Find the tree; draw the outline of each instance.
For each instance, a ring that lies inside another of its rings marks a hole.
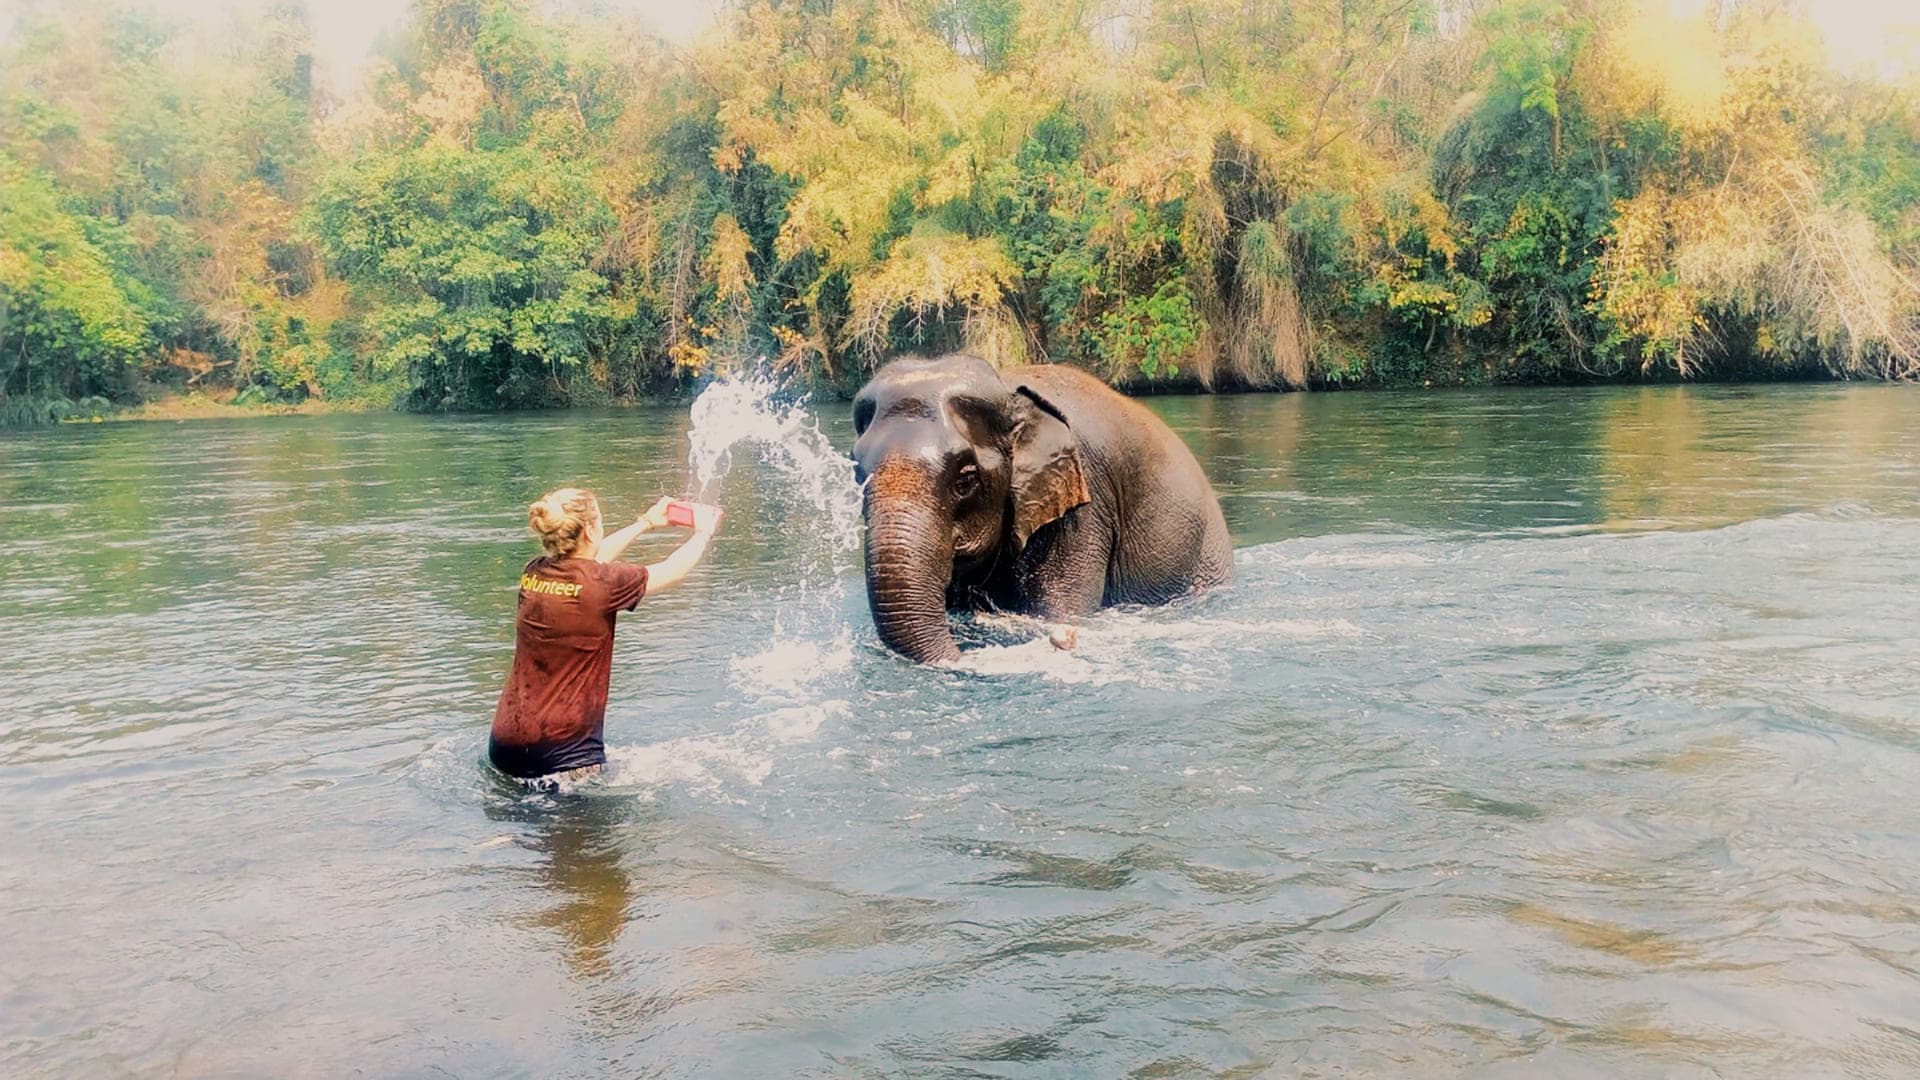
[[[0,407],[11,397],[73,398],[124,394],[122,375],[150,344],[150,326],[137,293],[130,293],[108,252],[89,235],[100,227],[68,209],[47,179],[0,155],[0,287]],[[34,371],[34,358],[41,358],[41,370]]]

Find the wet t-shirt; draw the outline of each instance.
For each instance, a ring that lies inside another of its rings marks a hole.
[[[634,608],[646,593],[647,573],[643,566],[550,555],[529,561],[520,578],[513,665],[496,708],[488,754],[497,768],[515,777],[535,777],[604,762],[603,727],[608,698],[616,613]]]

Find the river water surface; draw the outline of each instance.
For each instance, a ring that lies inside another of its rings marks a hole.
[[[615,518],[696,486],[686,410],[445,419],[386,416],[106,425],[0,436],[0,1075],[865,1077],[1650,1076],[1914,1076],[1920,1056],[1920,389],[1800,386],[1164,399],[1150,403],[1194,445],[1221,492],[1238,551],[1232,587],[1170,608],[1102,613],[1059,655],[1015,619],[977,621],[960,670],[915,669],[879,650],[867,619],[845,481],[790,425],[783,452],[744,442],[709,472],[730,519],[696,577],[622,619],[608,727],[610,779],[568,794],[527,794],[481,766],[486,726],[507,663],[527,501],[563,481],[596,487]],[[833,448],[849,445],[843,405],[819,417]]]

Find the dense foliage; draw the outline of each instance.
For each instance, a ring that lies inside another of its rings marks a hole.
[[[1915,78],[1836,71],[1792,5],[1751,0],[1702,7],[1627,0],[1041,2],[1037,0],[742,0],[698,46],[675,50],[611,15],[517,0],[419,0],[354,93],[338,100],[316,87],[305,8],[285,0],[218,38],[127,9],[93,5],[21,15],[0,57],[0,400],[16,418],[95,396],[122,401],[195,388],[265,401],[399,402],[415,408],[526,406],[624,399],[752,358],[843,384],[891,352],[967,347],[1000,363],[1050,358],[1129,385],[1308,386],[1794,374],[1899,377],[1920,374],[1920,94]]]

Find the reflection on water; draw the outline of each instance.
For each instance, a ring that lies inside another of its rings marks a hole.
[[[612,949],[630,917],[637,883],[622,864],[631,848],[645,854],[644,829],[635,819],[631,804],[601,796],[588,783],[582,792],[531,797],[512,790],[483,804],[488,819],[522,826],[514,834],[523,846],[543,856],[534,878],[552,904],[527,920],[530,926],[554,932],[565,945],[564,953],[570,973],[583,980],[601,980],[612,974]]]
[[[382,416],[91,427],[0,436],[0,787],[0,1069],[9,1074],[713,1075],[718,1076],[1915,1075],[1920,1065],[1920,847],[1909,806],[1920,777],[1920,648],[1913,633],[1920,526],[1920,394],[1909,388],[1821,386],[1155,399],[1216,476],[1239,549],[1233,588],[1163,609],[1103,613],[1061,654],[1015,617],[968,620],[959,670],[909,668],[875,645],[845,528],[843,465],[823,446],[785,457],[750,437],[805,420],[733,400],[731,468],[711,479],[729,526],[696,577],[621,623],[605,778],[558,795],[502,784],[477,763],[506,663],[526,501],[561,481],[596,487],[614,517],[698,487],[684,411],[454,419]],[[838,406],[819,417],[831,446],[850,440]]]
[[[1201,454],[1228,501],[1238,543],[1348,529],[1587,528],[1614,530],[1711,527],[1777,513],[1883,499],[1914,480],[1913,401],[1907,387],[1649,387],[1599,391],[1512,390],[1473,394],[1295,395],[1249,411],[1242,398],[1203,397],[1166,400],[1160,407]]]

